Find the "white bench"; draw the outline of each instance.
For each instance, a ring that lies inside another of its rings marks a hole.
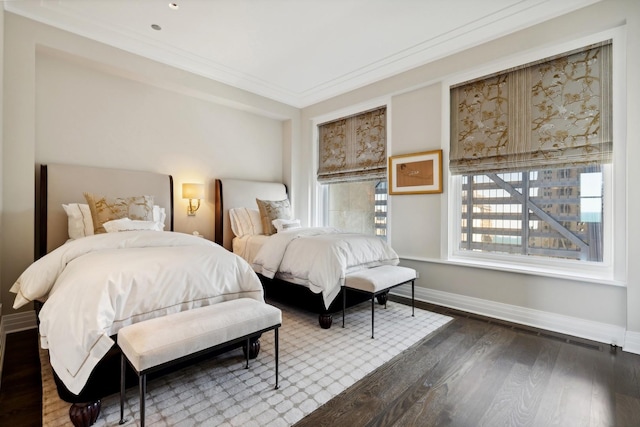
[[[139,376],[140,410],[140,426],[144,426],[145,412],[146,376],[150,373],[180,362],[241,342],[246,342],[247,347],[245,368],[249,368],[249,340],[258,337],[264,332],[274,329],[275,337],[275,388],[278,389],[278,330],[282,322],[282,315],[279,309],[258,300],[247,298],[241,298],[148,320],[127,326],[118,331],[117,343],[122,351],[121,370],[121,393],[120,397],[121,411],[120,425],[124,423],[125,370],[127,360]]]
[[[411,282],[412,296],[412,316],[414,316],[414,283],[417,275],[415,270],[407,267],[386,265],[357,271],[346,276],[343,288],[343,328],[345,324],[346,292],[347,289],[369,294],[371,298],[371,318],[372,340],[374,337],[374,298],[379,295],[384,293],[395,287]]]

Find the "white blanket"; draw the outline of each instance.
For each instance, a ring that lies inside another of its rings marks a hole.
[[[47,299],[39,315],[42,348],[48,348],[53,368],[70,391],[77,394],[81,391],[94,367],[114,344],[110,336],[126,325],[172,313],[241,297],[248,297],[263,301],[263,292],[259,279],[247,262],[210,241],[183,233],[146,231],[130,231],[92,236],[69,242],[32,264],[20,277],[10,290],[17,293],[14,308],[34,299]]]
[[[347,274],[361,269],[384,265],[396,265],[400,262],[397,253],[380,237],[355,233],[345,233],[331,227],[313,227],[281,232],[269,237],[259,250],[253,262],[253,269],[267,278],[274,278],[276,273],[292,277],[295,281],[306,283],[313,292],[322,294],[326,309],[338,294]]]

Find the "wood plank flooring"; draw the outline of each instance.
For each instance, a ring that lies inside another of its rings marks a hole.
[[[455,317],[447,326],[403,353],[332,400],[298,423],[295,427],[340,426],[595,426],[640,427],[640,357],[603,344],[534,329],[417,302],[421,307]],[[41,424],[41,393],[36,331],[32,330],[8,335],[0,397],[0,425],[36,426]],[[407,302],[395,296],[394,301]]]

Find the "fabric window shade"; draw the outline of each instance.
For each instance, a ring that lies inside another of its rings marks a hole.
[[[451,125],[450,170],[453,174],[518,171],[612,162],[612,104],[611,41],[570,52],[457,86],[451,89]]]
[[[331,183],[357,180],[378,179],[385,179],[387,166],[386,153],[386,106],[352,116],[319,125],[319,166],[317,176],[318,181],[322,183]]]

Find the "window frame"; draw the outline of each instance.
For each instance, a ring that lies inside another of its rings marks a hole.
[[[391,99],[390,96],[375,98],[352,106],[311,118],[312,134],[312,163],[315,168],[309,172],[312,176],[311,205],[311,222],[312,226],[324,226],[328,223],[327,212],[328,196],[325,184],[318,182],[317,177],[317,170],[319,163],[318,153],[319,147],[319,136],[318,125],[334,120],[353,115],[379,107],[386,107],[386,142],[387,158],[391,151],[392,143],[391,120],[392,112]],[[391,242],[390,215],[391,210],[390,199],[387,200],[387,230],[386,234],[387,242]]]
[[[542,276],[621,286],[626,285],[626,140],[626,103],[625,95],[626,77],[624,71],[626,67],[624,54],[626,47],[624,28],[620,27],[548,48],[533,50],[512,58],[461,74],[444,81],[442,87],[443,111],[449,111],[450,101],[449,91],[451,86],[516,66],[606,40],[612,39],[613,59],[613,135],[614,141],[613,164],[603,166],[604,191],[603,262],[593,262],[511,254],[466,251],[459,248],[461,234],[462,176],[449,174],[448,161],[444,167],[448,180],[448,191],[447,203],[443,203],[443,227],[446,231],[446,236],[442,241],[441,254],[447,263]],[[443,136],[442,147],[448,155],[450,136],[450,114],[443,114]]]

